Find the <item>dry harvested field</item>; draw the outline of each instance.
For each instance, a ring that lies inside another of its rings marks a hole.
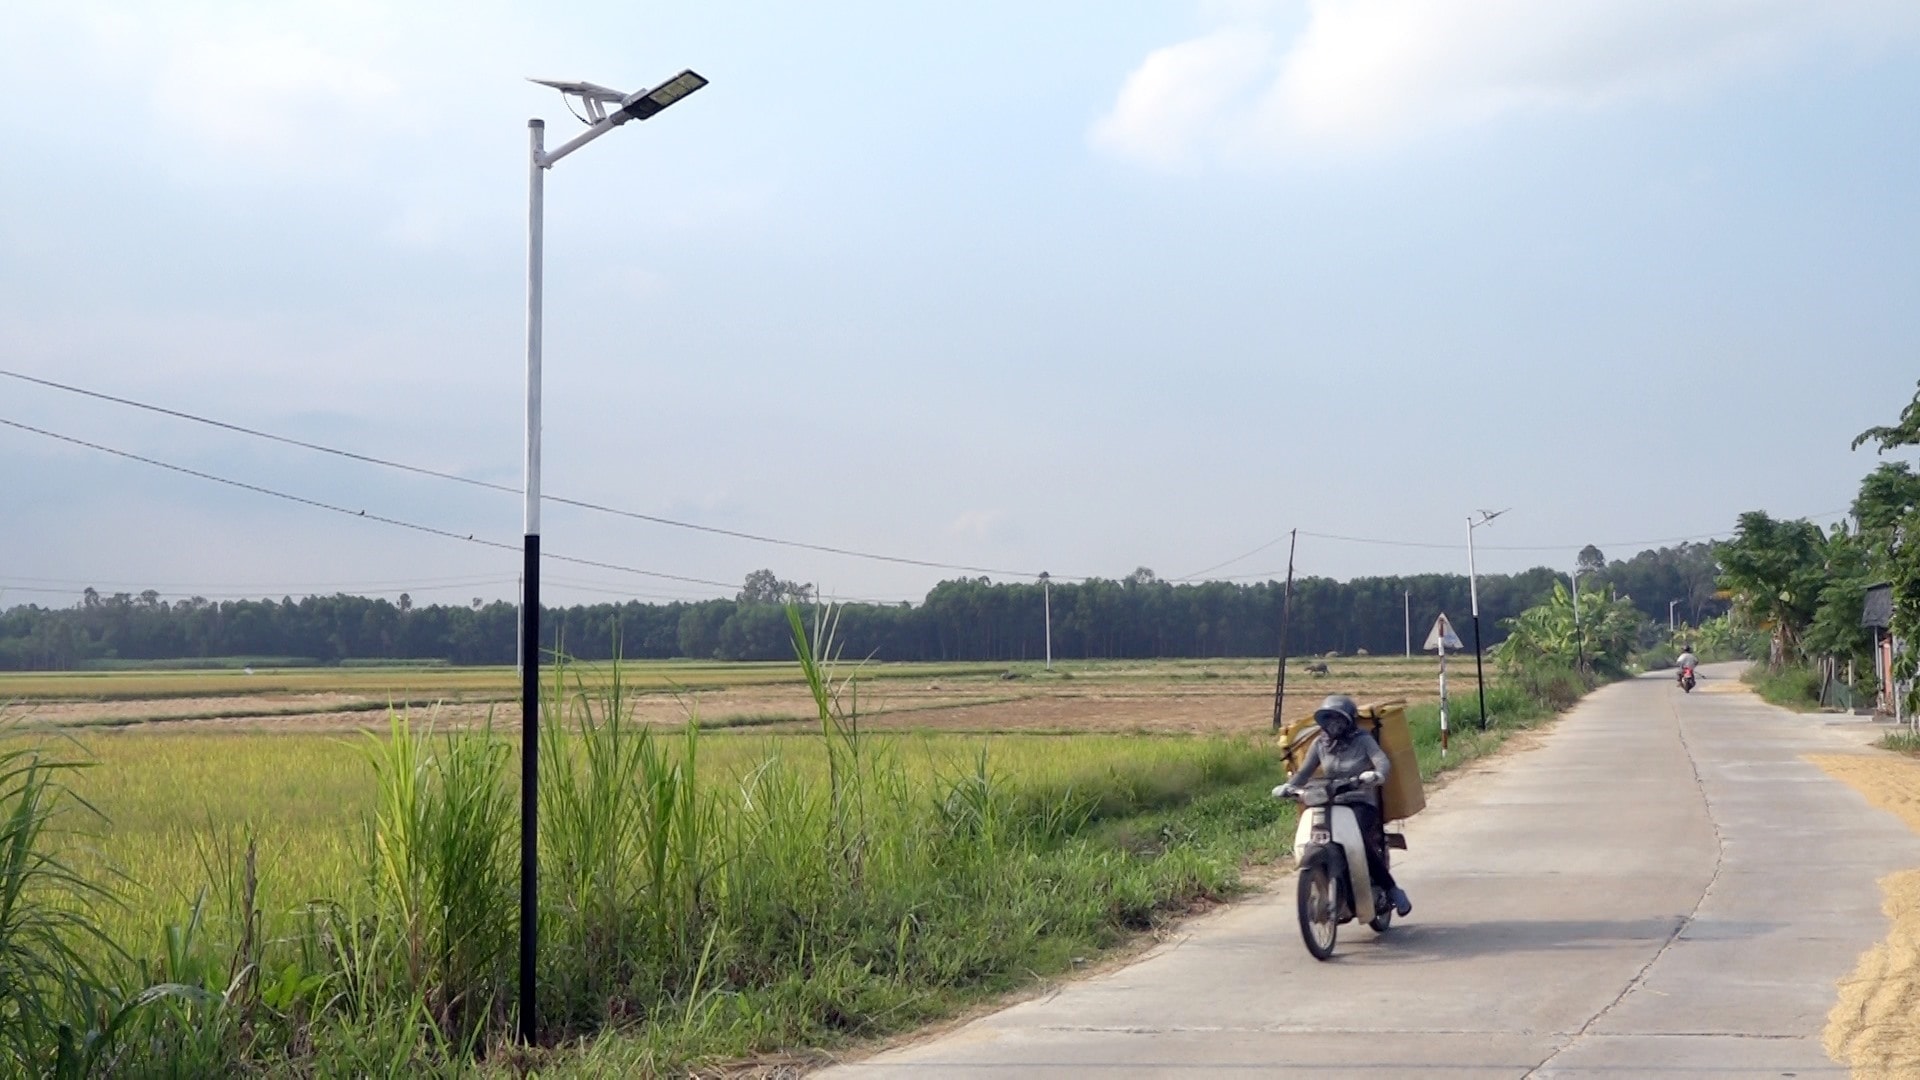
[[[858,670],[858,711],[874,728],[955,732],[1222,734],[1262,730],[1271,720],[1275,670],[1272,661],[1058,662],[1050,673],[1037,664],[868,664]],[[302,669],[290,671],[0,675],[0,699],[17,720],[67,728],[170,730],[330,731],[383,727],[389,706],[405,706],[417,718],[428,713],[441,726],[518,725],[518,706],[512,668]],[[620,668],[638,720],[677,726],[696,716],[706,727],[774,731],[807,729],[813,707],[794,665],[629,662]],[[1289,665],[1287,713],[1304,715],[1324,693],[1345,692],[1364,700],[1431,700],[1438,692],[1433,658],[1326,658],[1327,675],[1312,674],[1300,658]],[[612,677],[611,665],[581,665],[570,670],[569,685],[601,685]],[[1472,686],[1472,665],[1455,662],[1452,671],[1456,694]]]

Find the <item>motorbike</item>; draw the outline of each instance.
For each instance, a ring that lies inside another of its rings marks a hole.
[[[1297,913],[1303,940],[1313,958],[1324,961],[1333,956],[1339,925],[1363,918],[1376,933],[1386,933],[1396,913],[1385,887],[1371,881],[1362,833],[1352,808],[1334,802],[1338,795],[1366,785],[1358,778],[1340,781],[1311,783],[1293,792],[1303,809],[1297,828],[1294,847],[1299,870],[1297,889]],[[1388,833],[1386,848],[1404,850],[1406,845],[1404,834]]]
[[[1696,684],[1696,677],[1694,667],[1690,665],[1680,668],[1677,677],[1678,685],[1689,694]]]

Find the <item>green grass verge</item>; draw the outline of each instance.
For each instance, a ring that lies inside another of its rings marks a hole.
[[[1742,675],[1742,679],[1764,700],[1777,706],[1800,712],[1810,712],[1819,710],[1819,677],[1810,669],[1793,664],[1776,671],[1771,671],[1763,664],[1754,664]]]
[[[1875,744],[1881,748],[1920,757],[1920,735],[1906,729],[1887,733]]]

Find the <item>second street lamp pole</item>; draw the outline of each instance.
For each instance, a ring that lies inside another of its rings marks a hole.
[[[529,203],[526,342],[527,360],[523,566],[519,660],[522,716],[520,903],[518,936],[517,1033],[522,1042],[532,1043],[537,1035],[538,864],[537,854],[540,615],[539,566],[544,225],[544,175],[557,161],[609,131],[632,120],[646,120],[708,83],[690,69],[649,90],[626,94],[590,83],[534,80],[581,101],[590,127],[551,152],[545,151],[543,120],[529,119]]]
[[[1485,694],[1480,625],[1477,597],[1477,577],[1474,560],[1473,533],[1478,526],[1487,524],[1507,510],[1494,511],[1480,511],[1481,519],[1476,522],[1472,515],[1468,516],[1468,543],[1471,613],[1473,626],[1477,681],[1480,711],[1479,726],[1484,732],[1488,723]]]

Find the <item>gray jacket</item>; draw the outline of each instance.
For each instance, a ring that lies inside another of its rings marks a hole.
[[[1349,780],[1370,769],[1380,774],[1383,781],[1391,772],[1390,760],[1372,736],[1363,731],[1355,731],[1351,736],[1335,745],[1323,736],[1314,742],[1299,770],[1290,778],[1289,783],[1296,787],[1302,786],[1323,765],[1328,780]],[[1337,796],[1336,801],[1345,804],[1375,805],[1377,790],[1369,788],[1353,788]]]

